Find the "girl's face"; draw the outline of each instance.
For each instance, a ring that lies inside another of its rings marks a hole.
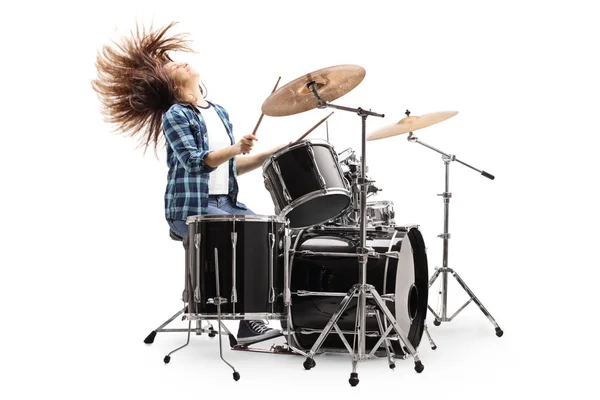
[[[188,63],[182,62],[170,62],[165,65],[165,68],[169,74],[174,80],[178,86],[185,87],[197,85],[200,79],[199,73],[192,68]]]

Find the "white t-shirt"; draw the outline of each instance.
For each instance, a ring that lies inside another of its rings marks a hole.
[[[204,119],[206,125],[209,145],[209,151],[219,150],[226,147],[231,146],[231,142],[223,122],[213,107],[210,104],[208,108],[200,107],[201,114]],[[228,194],[229,186],[229,161],[221,164],[209,175],[209,195]]]

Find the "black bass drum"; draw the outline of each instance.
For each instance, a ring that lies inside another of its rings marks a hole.
[[[290,262],[291,274],[291,311],[289,317],[291,327],[290,345],[309,351],[337,309],[343,297],[359,280],[359,265],[357,256],[350,258],[340,253],[355,253],[360,241],[360,229],[351,227],[321,227],[300,231],[293,231],[291,244],[295,250]],[[424,331],[428,300],[428,266],[424,240],[417,226],[399,227],[368,229],[366,245],[381,253],[397,252],[397,258],[382,256],[378,258],[370,257],[367,266],[367,283],[372,284],[383,297],[393,297],[386,304],[395,317],[401,329],[416,350],[419,345]],[[339,326],[348,341],[352,346],[355,327],[357,299],[355,297],[338,321]],[[380,335],[376,318],[367,318],[366,348],[369,352],[379,339]],[[340,352],[347,349],[333,329],[321,346],[320,351]],[[397,357],[406,355],[394,331],[388,336]],[[283,329],[287,329],[287,321],[281,321]],[[368,299],[367,305],[376,303]]]

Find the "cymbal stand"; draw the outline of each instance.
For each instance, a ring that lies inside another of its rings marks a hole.
[[[358,114],[362,121],[362,148],[360,190],[361,197],[360,206],[360,245],[357,250],[357,254],[359,265],[359,282],[350,289],[312,347],[303,365],[307,371],[316,365],[314,357],[326,338],[334,327],[342,342],[347,343],[344,335],[337,325],[339,319],[355,296],[357,294],[356,323],[355,327],[354,344],[358,342],[356,348],[347,346],[348,350],[352,350],[352,372],[349,380],[350,386],[356,386],[359,382],[356,368],[359,361],[370,358],[371,354],[366,354],[366,320],[368,311],[367,306],[367,298],[371,299],[382,313],[385,321],[389,321],[390,325],[381,335],[380,343],[387,338],[392,329],[396,331],[398,337],[415,360],[415,370],[420,373],[424,368],[414,348],[380,295],[373,285],[367,284],[367,264],[369,255],[375,255],[372,249],[366,248],[366,211],[367,183],[365,178],[366,164],[366,120],[368,116],[384,117],[383,113],[379,114],[359,108],[352,108],[335,105],[326,102],[318,94],[317,85],[314,81],[307,84],[307,88],[312,91],[317,100],[317,108],[324,108],[329,107]]]
[[[438,315],[429,305],[428,307],[435,318],[434,325],[438,326],[443,322],[451,322],[472,300],[476,304],[493,325],[497,336],[501,337],[503,332],[495,320],[480,301],[456,272],[452,269],[448,267],[448,256],[449,240],[451,236],[448,231],[449,225],[449,211],[450,199],[452,195],[449,190],[449,170],[450,162],[455,161],[478,172],[486,178],[493,180],[494,176],[482,170],[479,170],[464,162],[458,159],[455,155],[447,154],[429,145],[422,142],[410,131],[407,140],[424,146],[442,155],[442,159],[445,165],[445,189],[444,193],[437,195],[443,197],[444,207],[444,232],[437,236],[443,239],[443,262],[441,268],[437,268],[429,282],[429,288],[441,275],[441,281],[439,294],[442,300]],[[449,272],[453,276],[469,296],[471,298],[451,316],[447,317],[448,277]],[[411,114],[407,109],[406,115]]]

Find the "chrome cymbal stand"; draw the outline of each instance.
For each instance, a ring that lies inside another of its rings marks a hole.
[[[365,177],[366,167],[366,120],[368,116],[384,117],[384,115],[365,110],[339,106],[327,103],[319,96],[316,82],[309,82],[306,87],[312,91],[317,100],[317,108],[324,108],[328,107],[356,113],[362,119],[362,142],[361,177],[359,182],[361,198],[360,205],[360,245],[357,251],[359,266],[359,282],[350,289],[312,347],[303,365],[307,371],[316,365],[314,358],[326,338],[334,327],[342,342],[347,343],[343,333],[338,326],[337,322],[356,294],[357,296],[356,322],[354,334],[354,343],[358,346],[352,348],[352,372],[349,380],[350,386],[356,386],[359,382],[358,375],[356,369],[358,362],[372,357],[366,351],[366,340],[367,298],[372,299],[383,315],[385,321],[389,321],[389,326],[381,335],[380,343],[386,338],[393,329],[415,361],[415,370],[419,373],[423,371],[424,367],[419,358],[416,351],[401,328],[382,298],[373,285],[367,284],[367,264],[369,256],[378,255],[366,248],[366,214],[367,182]],[[347,346],[349,351],[351,346]]]
[[[468,164],[457,159],[455,155],[447,154],[429,145],[422,142],[410,131],[407,140],[424,146],[442,155],[442,159],[445,165],[445,192],[438,195],[443,197],[444,205],[444,232],[437,236],[443,239],[443,262],[441,268],[437,268],[429,283],[430,288],[437,278],[441,276],[441,281],[439,294],[442,300],[439,313],[438,315],[429,305],[428,307],[435,318],[434,325],[438,326],[443,322],[451,322],[472,300],[476,304],[493,325],[497,336],[501,337],[503,332],[495,320],[475,295],[466,284],[454,270],[448,267],[448,256],[449,240],[451,236],[448,231],[449,223],[449,211],[450,199],[452,195],[449,190],[449,168],[450,162],[455,161],[478,172],[486,178],[493,180],[494,176],[484,171],[475,168]],[[450,317],[447,316],[448,278],[448,272],[452,275],[469,296],[471,298]],[[406,114],[409,115],[410,111],[407,110]]]

